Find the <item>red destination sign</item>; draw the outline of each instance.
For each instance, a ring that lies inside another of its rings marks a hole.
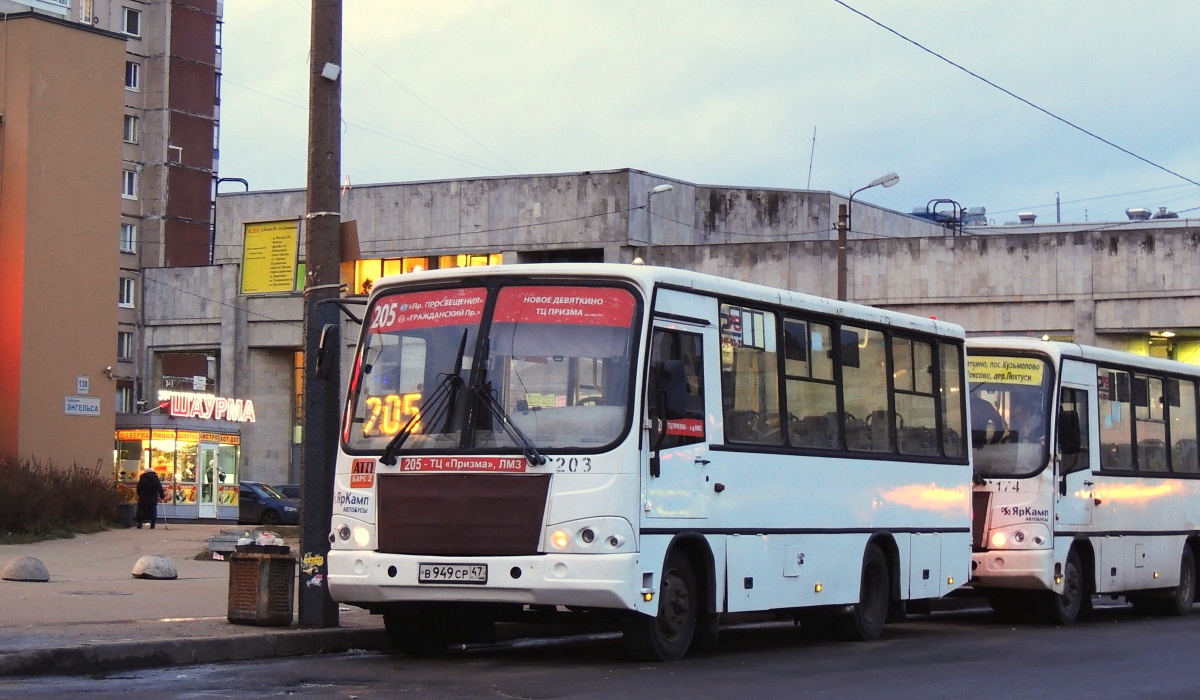
[[[470,471],[495,472],[524,472],[526,468],[526,461],[524,457],[465,457],[461,456],[451,457],[405,457],[400,460],[400,472],[447,472]]]
[[[627,290],[603,287],[529,286],[525,287],[509,287],[502,289],[497,301],[494,317],[495,322],[541,323],[622,327],[630,327],[636,302]]]
[[[396,294],[383,297],[372,307],[369,329],[370,333],[392,332],[400,330],[464,324],[477,324],[481,318],[486,296],[486,290],[477,288],[464,288]]]

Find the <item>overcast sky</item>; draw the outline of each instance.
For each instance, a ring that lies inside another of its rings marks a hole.
[[[1165,208],[1200,217],[1200,166],[1200,140],[1196,134],[1200,97],[1200,3],[1183,0],[844,0],[872,21],[833,0],[508,0],[344,0],[342,174],[354,184],[633,168],[702,185],[829,190],[845,194],[892,170],[902,176],[896,187],[866,190],[857,197],[905,213],[942,198],[986,209],[996,225],[1016,220],[1019,211],[1037,212],[1039,222],[1054,222],[1057,196],[1063,221],[1118,221],[1129,207]],[[220,176],[246,178],[254,191],[305,186],[310,0],[235,0],[224,2]],[[1144,159],[1124,153],[990,86],[963,68]],[[902,38],[897,33],[963,67],[955,67]]]

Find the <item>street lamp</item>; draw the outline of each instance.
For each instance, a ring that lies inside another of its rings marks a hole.
[[[230,177],[220,177],[215,180],[213,191],[213,198],[211,208],[211,215],[212,221],[210,231],[210,244],[209,248],[210,260],[209,265],[215,263],[216,232],[217,224],[216,217],[217,209],[216,205],[219,192],[220,185],[225,182],[236,182],[242,184],[246,191],[249,191],[248,181],[244,178]]]
[[[846,300],[847,292],[847,260],[846,253],[848,232],[851,228],[851,207],[854,196],[860,192],[877,186],[890,187],[896,184],[900,180],[899,175],[893,171],[877,178],[866,185],[853,191],[849,196],[846,204],[840,204],[837,226],[838,236],[837,260],[838,266],[837,289],[837,298],[842,301]]]
[[[645,261],[646,265],[652,265],[653,235],[653,215],[652,204],[654,195],[670,191],[674,189],[673,185],[669,184],[660,184],[651,189],[648,193],[647,203],[648,219],[648,226],[647,249]]]

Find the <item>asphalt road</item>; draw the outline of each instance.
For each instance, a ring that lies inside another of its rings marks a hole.
[[[85,694],[88,698],[131,697],[177,698],[198,697],[427,698],[576,699],[605,698],[816,698],[956,699],[1087,698],[1154,700],[1200,698],[1200,610],[1186,618],[1151,618],[1135,615],[1127,606],[1101,607],[1091,622],[1063,627],[1003,623],[983,610],[940,612],[888,627],[880,642],[851,644],[813,639],[789,624],[742,625],[722,630],[722,651],[672,664],[633,663],[622,658],[620,642],[612,635],[585,635],[556,639],[533,639],[471,648],[428,659],[405,657],[397,653],[354,653],[283,660],[212,665],[116,674],[101,678],[11,679],[0,685],[0,696],[31,698]]]

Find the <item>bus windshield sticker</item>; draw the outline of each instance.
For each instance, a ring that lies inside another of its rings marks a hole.
[[[477,288],[462,288],[398,294],[382,297],[371,310],[369,333],[395,332],[400,330],[455,325],[477,324],[481,318],[487,291]]]
[[[509,287],[502,289],[498,297],[493,321],[504,323],[532,323],[601,326],[627,328],[631,325],[635,304],[633,296],[626,290],[613,288],[529,286],[525,287]]]
[[[994,356],[968,356],[968,379],[971,384],[992,383],[1029,386],[1041,386],[1043,378],[1044,363],[1038,359]]]

